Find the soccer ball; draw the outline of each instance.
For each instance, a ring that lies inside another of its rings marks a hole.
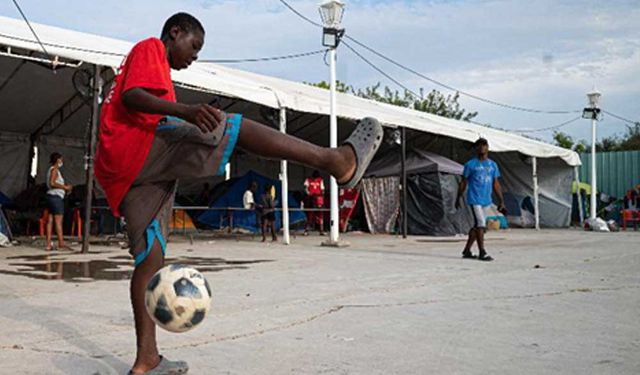
[[[201,273],[195,269],[178,264],[172,264],[161,269],[151,278],[146,289],[145,296],[146,309],[153,320],[157,325],[171,332],[185,332],[193,328],[201,323],[209,310],[211,302],[211,290],[207,281]]]

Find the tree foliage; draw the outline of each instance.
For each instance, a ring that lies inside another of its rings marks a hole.
[[[393,90],[386,86],[382,89],[380,83],[367,87],[361,89],[357,89],[343,82],[337,81],[336,88],[338,92],[349,93],[359,97],[393,105],[409,108],[419,111],[435,114],[441,116],[465,121],[469,121],[477,116],[478,112],[468,112],[462,108],[459,102],[459,92],[452,95],[445,95],[436,90],[431,91],[425,95],[423,89],[419,90],[420,98],[408,91],[401,92],[397,90]],[[329,90],[329,83],[323,81],[311,85]]]

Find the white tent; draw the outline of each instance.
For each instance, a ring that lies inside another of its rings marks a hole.
[[[77,142],[48,139],[58,137],[86,140],[91,109],[76,92],[72,83],[73,74],[78,69],[95,65],[102,67],[102,77],[108,84],[125,55],[133,45],[129,42],[38,24],[32,24],[49,53],[58,63],[58,69],[53,72],[49,57],[44,55],[24,21],[0,16],[0,127],[0,147],[5,150],[6,139],[11,139],[11,152],[0,154],[3,167],[28,170],[24,160],[34,145],[62,145],[84,152]],[[213,95],[220,97],[222,108],[265,118],[264,110],[268,108],[279,110],[283,119],[280,129],[313,142],[326,145],[328,140],[329,92],[325,90],[304,84],[256,74],[218,65],[198,63],[185,71],[173,72],[173,78],[177,88],[179,99],[186,102],[201,101]],[[537,163],[541,172],[545,170],[545,159],[560,168],[564,174],[581,163],[578,154],[568,150],[499,130],[364,99],[345,94],[339,94],[337,111],[341,136],[347,135],[356,120],[366,116],[375,117],[387,127],[404,127],[416,135],[415,139],[428,150],[438,149],[448,157],[458,161],[469,153],[455,157],[454,146],[467,145],[482,136],[488,139],[493,152],[524,156],[523,162],[529,170]],[[0,189],[9,195],[21,190],[26,182],[2,178]],[[541,194],[570,207],[569,196],[558,199],[555,192],[542,190]],[[23,176],[22,172],[0,171],[0,175]],[[449,140],[449,150],[443,149],[443,139]],[[300,180],[305,171],[299,170],[296,179]]]

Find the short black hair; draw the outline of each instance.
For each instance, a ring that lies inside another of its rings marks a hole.
[[[487,145],[488,147],[488,143],[487,139],[483,138],[480,138],[476,140],[474,144],[474,147],[477,147],[481,145]]]
[[[50,164],[53,165],[61,158],[62,158],[62,156],[61,154],[57,152],[53,152],[50,156]]]
[[[181,29],[186,32],[191,32],[197,30],[205,34],[204,28],[198,19],[191,15],[182,11],[171,16],[165,23],[162,30],[161,35],[161,39],[168,37],[172,27],[177,26]]]

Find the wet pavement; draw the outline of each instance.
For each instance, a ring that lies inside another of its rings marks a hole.
[[[171,359],[188,360],[191,374],[541,374],[640,374],[640,325],[637,317],[640,310],[640,232],[603,234],[576,231],[513,231],[488,234],[487,248],[496,261],[489,263],[460,259],[461,239],[410,238],[405,240],[389,236],[348,235],[351,247],[339,249],[320,247],[321,237],[298,237],[293,245],[265,244],[245,239],[191,241],[176,236],[170,244],[167,262],[186,264],[201,270],[213,289],[213,308],[201,326],[185,334],[157,333],[161,352]],[[0,248],[0,374],[125,374],[134,358],[135,343],[128,288],[133,263],[125,250],[99,244],[88,254],[63,252],[49,253],[34,247]]]

